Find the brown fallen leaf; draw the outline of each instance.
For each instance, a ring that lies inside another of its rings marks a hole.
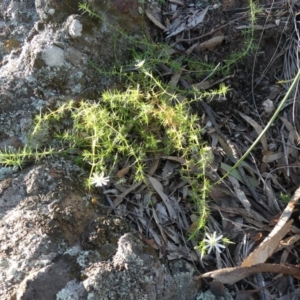
[[[160,158],[157,158],[157,160],[156,158],[149,169],[148,174],[151,176],[155,173],[158,167],[160,162]]]
[[[164,229],[161,225],[159,221],[159,219],[157,215],[156,210],[154,207],[152,210],[153,217],[159,230],[161,234],[162,240],[163,238],[164,243],[167,243],[167,237],[165,233]]]
[[[151,247],[157,250],[159,249],[158,246],[154,240],[155,239],[149,239],[143,238],[143,241],[149,245]]]
[[[142,184],[142,182],[139,182],[135,183],[131,186],[125,191],[121,194],[117,196],[115,200],[113,202],[114,206],[117,207],[129,193],[133,191]]]
[[[163,159],[167,159],[170,160],[175,161],[181,164],[186,164],[186,160],[180,157],[172,156],[164,156],[160,157]]]
[[[211,88],[214,84],[215,82],[212,80],[207,80],[203,81],[199,83],[193,84],[192,87],[197,89],[200,90],[205,90]]]
[[[244,183],[244,181],[240,174],[238,170],[234,170],[230,172],[231,176],[235,178],[241,182],[242,183]],[[251,176],[245,175],[249,178],[248,179],[253,187],[257,187],[258,186],[258,182],[254,176],[253,177]],[[226,164],[222,162],[221,161],[220,168],[227,172],[231,169],[231,166]],[[230,155],[230,152],[227,153],[227,149],[225,152]],[[246,166],[244,164],[240,164],[244,167]],[[249,168],[247,168],[247,171],[249,171]],[[226,148],[224,149],[223,147],[224,151]]]
[[[223,284],[224,283],[222,283],[218,281],[213,281],[209,283],[209,285],[210,289],[215,296],[217,296],[224,297],[225,295],[225,288]]]
[[[252,241],[256,243],[257,242],[261,240],[263,236],[261,232],[258,232],[258,234],[257,232],[255,236],[251,238]]]
[[[154,177],[148,176],[149,183],[150,183],[155,191],[156,191],[163,201],[166,207],[169,214],[169,216],[171,220],[175,220],[177,219],[177,215],[175,210],[171,204],[170,201],[169,197],[163,192],[163,187],[161,183],[156,179]]]
[[[189,230],[190,233],[194,232],[198,227],[200,225],[198,223],[200,222],[195,221],[197,222],[194,222],[190,225]]]
[[[278,247],[281,240],[290,230],[293,220],[288,221],[300,196],[300,187],[298,187],[293,196],[284,210],[278,222],[265,240],[260,244],[258,248],[247,257],[242,264],[242,266],[249,266],[261,263],[266,261],[266,259],[270,257]]]
[[[147,16],[155,25],[163,30],[166,30],[166,27],[157,20],[151,13],[148,9],[145,12]]]
[[[277,252],[283,249],[284,248],[294,245],[299,239],[300,241],[300,234],[296,234],[281,241],[279,246],[277,250],[275,251]]]
[[[228,178],[232,185],[238,199],[242,204],[247,211],[249,214],[251,210],[251,205],[245,194],[239,184],[237,179],[232,176],[228,176]]]
[[[264,262],[273,254],[280,244],[280,242],[285,235],[290,231],[291,224],[293,223],[293,220],[291,220],[285,224],[274,234],[273,234],[273,230],[266,239],[243,261],[242,266],[242,267],[251,266]]]
[[[186,56],[187,55],[191,55],[191,54],[199,44],[200,43],[196,43],[194,44],[189,48],[185,51]]]
[[[258,135],[260,135],[263,130],[261,126],[258,123],[248,116],[243,114],[244,113],[238,112],[241,117],[245,120],[254,128]],[[263,135],[260,140],[262,144],[263,149],[264,151],[268,151],[268,147],[267,140],[265,135]]]
[[[211,208],[215,210],[216,209],[223,212],[230,213],[230,214],[242,216],[244,218],[251,224],[257,227],[262,229],[262,228],[266,229],[264,224],[262,223],[265,222],[266,224],[267,220],[265,219],[255,211],[253,210],[250,211],[250,215],[244,208],[226,207],[222,207],[220,206],[216,208],[213,204],[211,207]]]
[[[197,280],[203,278],[209,277],[221,282],[225,284],[233,284],[245,278],[254,274],[266,272],[284,274],[293,276],[299,279],[300,275],[300,265],[292,265],[284,264],[286,265],[261,263],[256,265],[244,267],[225,268],[223,269],[217,270],[200,275],[195,278]]]
[[[175,72],[168,84],[170,87],[174,88],[176,87],[181,76],[182,72],[184,68],[183,66],[183,69],[182,69],[177,72]]]
[[[203,89],[205,90],[210,88],[216,85],[221,83],[230,78],[232,78],[235,76],[233,75],[229,75],[215,81],[213,80],[206,79],[199,83],[192,84],[192,87],[199,90]],[[218,66],[214,69],[216,70],[219,65],[216,65]]]
[[[276,212],[277,213],[281,211],[279,205],[278,205],[274,190],[273,191],[273,187],[271,183],[271,178],[267,178],[264,182],[264,189],[266,196],[267,194],[268,201],[268,205],[272,211]],[[275,179],[277,182],[276,178]],[[277,186],[279,186],[278,184]]]
[[[117,175],[117,177],[121,178],[125,176],[127,174],[131,167],[130,166],[126,166],[128,167],[125,167],[118,171],[116,175]]]
[[[263,157],[262,161],[265,163],[269,163],[280,159],[280,158],[284,156],[282,155],[285,153],[281,152],[275,153],[271,151],[264,151],[263,153]]]
[[[281,234],[283,239],[284,235],[284,233],[289,227],[289,231],[293,222],[293,220],[288,221],[292,214],[296,204],[298,201],[300,197],[300,187],[298,187],[293,196],[282,213],[276,225],[273,229],[268,236],[256,250],[248,256],[242,264],[242,266],[249,265],[251,265],[265,261],[266,260],[261,260],[263,259],[258,256],[261,254],[263,255],[264,250],[268,251],[269,252],[274,251],[277,247],[274,249],[268,249],[268,244],[270,240],[275,239],[273,243],[269,245],[273,247],[274,247],[279,239],[280,242],[279,236],[280,238]],[[260,249],[261,247],[262,251],[260,254],[260,252],[259,247]],[[255,254],[253,258],[249,257]],[[257,249],[257,253],[254,252],[256,252]]]
[[[196,53],[197,51],[200,52],[206,50],[212,51],[225,40],[225,36],[223,35],[221,36],[217,36],[210,39],[198,45],[195,49]]]

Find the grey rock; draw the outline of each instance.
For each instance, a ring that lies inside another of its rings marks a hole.
[[[105,211],[100,211],[91,204],[89,195],[77,188],[87,175],[78,167],[62,159],[47,159],[42,163],[23,170],[14,178],[9,178],[1,182],[0,203],[9,203],[9,207],[0,205],[0,299],[46,299],[87,299],[194,299],[199,287],[199,282],[192,280],[196,274],[194,267],[186,261],[180,260],[169,262],[160,260],[156,251],[142,242],[138,234],[123,219],[116,216],[105,216]],[[99,198],[99,202],[105,205],[104,199]]]
[[[101,18],[90,17],[86,14],[79,14],[79,1],[67,0],[63,1],[51,0],[6,1],[0,1],[0,110],[0,143],[12,144],[11,137],[16,137],[25,145],[28,141],[28,134],[33,127],[33,120],[35,115],[48,108],[54,109],[65,102],[75,98],[78,102],[82,99],[94,99],[98,98],[102,90],[115,85],[114,81],[107,76],[100,75],[98,71],[90,66],[91,61],[99,69],[108,71],[114,67],[117,58],[119,62],[127,60],[130,48],[135,42],[131,37],[143,37],[142,23],[144,23],[140,14],[136,14],[139,4],[135,1],[126,1],[122,4],[117,1],[93,1],[91,7]],[[46,131],[42,138],[31,142],[33,147],[49,144],[49,137]],[[119,40],[116,47],[115,40]]]
[[[0,300],[23,299],[37,300],[70,299],[193,299],[199,285],[193,281],[194,268],[185,261],[166,262],[159,259],[155,250],[143,244],[135,230],[128,225],[125,220],[115,216],[107,216],[107,211],[93,206],[90,199],[95,196],[103,206],[108,204],[100,196],[84,190],[82,182],[89,176],[72,162],[61,158],[48,158],[38,163],[25,166],[23,170],[4,166],[0,170]],[[132,37],[141,37],[144,33],[141,25],[143,21],[138,11],[138,0],[114,1],[91,1],[93,10],[100,15],[99,19],[80,14],[77,0],[28,0],[24,1],[2,0],[0,4],[0,149],[19,149],[30,141],[32,147],[42,147],[51,145],[51,134],[47,126],[32,140],[28,136],[34,125],[34,117],[42,111],[54,109],[73,98],[77,103],[82,99],[97,99],[102,90],[115,86],[115,82],[89,66],[91,60],[99,69],[110,70],[115,64],[116,59],[126,61],[129,53],[128,48],[134,44]],[[70,126],[70,120],[61,120],[58,130]],[[126,32],[128,39],[122,33]]]
[[[192,279],[196,272],[191,265],[184,261],[172,263],[172,267],[173,275],[170,271],[156,256],[154,252],[152,255],[150,249],[132,234],[130,233],[124,235],[119,239],[117,252],[110,262],[97,262],[89,266],[84,273],[88,278],[82,282],[89,294],[89,300],[94,299],[122,299],[126,300],[137,299],[194,299],[197,293],[198,287],[198,283]],[[185,270],[179,270],[178,265]]]

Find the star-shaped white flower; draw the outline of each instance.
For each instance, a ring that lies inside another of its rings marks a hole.
[[[93,173],[93,176],[89,179],[91,180],[91,184],[95,185],[96,187],[100,187],[108,184],[109,182],[109,177],[105,177],[103,171],[101,174],[97,173]]]
[[[213,234],[205,233],[207,234],[205,234],[207,238],[205,239],[203,239],[203,241],[206,245],[205,244],[205,248],[208,248],[208,253],[209,255],[213,248],[214,249],[218,252],[220,253],[222,248],[224,248],[226,247],[219,242],[220,241],[221,241],[223,237],[223,235],[221,235],[217,236],[216,230]]]

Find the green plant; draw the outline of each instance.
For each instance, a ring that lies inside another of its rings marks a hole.
[[[213,99],[215,100],[219,100],[226,97],[226,95],[230,90],[231,89],[224,84],[222,82],[219,87],[219,88],[213,90],[209,90],[207,91],[203,90],[193,89],[192,94],[193,92],[193,96],[195,96],[199,99],[207,99],[207,102],[209,102]]]
[[[249,18],[250,23],[249,28],[242,31],[243,38],[244,40],[243,45],[239,51],[231,53],[228,58],[223,61],[223,66],[218,70],[224,75],[228,74],[230,71],[232,66],[236,64],[252,53],[258,49],[258,47],[255,41],[255,36],[254,34],[257,17],[258,14],[262,12],[262,8],[257,5],[253,0],[249,0],[249,9],[250,7],[249,13],[250,17]]]
[[[134,181],[144,181],[149,168],[148,161],[158,156],[165,155],[176,155],[182,157],[186,162],[181,173],[191,187],[191,198],[194,202],[199,216],[196,228],[190,237],[196,237],[205,226],[209,212],[207,200],[210,184],[205,175],[205,169],[212,159],[201,141],[199,118],[190,112],[191,103],[198,98],[208,98],[218,96],[224,96],[229,89],[224,85],[213,91],[203,92],[192,90],[185,90],[174,87],[170,88],[163,74],[156,67],[160,65],[166,66],[173,72],[182,72],[182,76],[194,76],[199,79],[213,72],[217,68],[212,64],[206,64],[189,57],[180,60],[171,47],[150,42],[146,39],[139,41],[140,49],[132,49],[133,57],[133,62],[124,67],[120,65],[109,71],[102,70],[92,63],[90,64],[101,73],[110,76],[119,76],[125,88],[121,91],[107,91],[103,93],[99,102],[85,101],[77,104],[73,101],[64,104],[55,110],[37,116],[35,125],[28,144],[21,150],[6,149],[0,152],[0,163],[6,165],[16,165],[21,166],[32,159],[39,159],[49,155],[62,154],[66,155],[75,150],[78,154],[76,161],[85,167],[89,169],[90,175],[86,183],[89,188],[93,185],[105,185],[111,177],[115,176],[117,163],[126,162],[130,164]],[[250,0],[251,29],[245,35],[246,47],[239,53],[232,54],[217,71],[227,72],[233,64],[247,55],[254,46],[254,28],[255,16],[258,10],[255,4]],[[45,132],[50,135],[55,134],[56,139],[52,144],[60,147],[41,150],[38,140]],[[93,17],[102,18],[89,8],[88,4],[80,4],[80,9]],[[67,116],[73,121],[72,125],[67,128],[58,126],[60,121]],[[135,41],[133,37],[127,36],[124,32],[120,31],[128,40]]]
[[[222,268],[220,254],[225,247],[225,245],[232,244],[234,243],[230,241],[230,240],[222,235],[217,235],[217,234],[216,230],[211,234],[207,232],[205,234],[206,238],[202,239],[202,241],[200,241],[199,245],[194,248],[201,253],[201,259],[206,253],[206,251],[209,255],[213,249],[214,250],[216,255],[217,263],[218,268],[221,269]]]
[[[28,145],[20,152],[7,151],[0,154],[0,163],[21,165],[27,159],[44,157],[49,154],[62,153],[68,153],[75,150],[80,154],[80,162],[90,169],[90,175],[87,184],[90,188],[92,184],[105,185],[109,179],[105,175],[115,176],[116,164],[127,161],[131,166],[135,181],[144,181],[148,168],[147,161],[161,155],[177,155],[186,161],[182,174],[190,184],[192,192],[191,198],[194,199],[200,217],[198,231],[204,226],[208,215],[207,198],[209,183],[205,176],[205,167],[211,160],[201,141],[200,128],[198,117],[190,112],[190,103],[187,99],[178,102],[175,94],[167,92],[162,83],[143,67],[140,61],[139,68],[143,89],[138,82],[124,91],[107,91],[103,93],[99,102],[83,101],[78,105],[71,101],[61,106],[57,109],[36,117],[35,127],[29,140],[33,141],[52,124],[58,123],[69,114],[73,122],[71,128],[56,131],[56,138],[60,140],[61,147],[55,151],[51,149],[42,151],[32,150]],[[192,167],[195,171],[191,171]]]
[[[36,160],[37,161],[42,158],[59,153],[59,151],[57,151],[52,148],[51,147],[42,151],[41,150],[33,149],[26,145],[23,149],[19,149],[15,151],[13,148],[4,148],[4,149],[0,151],[0,164],[4,165],[5,166],[15,166],[20,168],[26,163],[32,160]]]
[[[291,195],[281,192],[280,193],[279,198],[282,202],[286,204],[290,201],[291,197]]]

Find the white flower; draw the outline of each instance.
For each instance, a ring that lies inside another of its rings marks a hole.
[[[140,62],[139,59],[135,65],[136,68],[138,69],[142,67],[144,65],[145,61],[146,60],[141,60]]]
[[[222,240],[223,236],[223,235],[216,236],[216,231],[212,234],[207,233],[205,234],[207,238],[208,239],[203,239],[203,241],[206,245],[205,244],[205,248],[208,248],[208,254],[214,249],[218,252],[220,253],[222,248],[225,248],[225,246],[218,242]]]
[[[95,185],[96,187],[100,187],[108,184],[109,182],[109,177],[104,177],[104,173],[102,172],[101,174],[97,173],[94,173],[92,177],[90,178],[91,182],[91,184]]]

